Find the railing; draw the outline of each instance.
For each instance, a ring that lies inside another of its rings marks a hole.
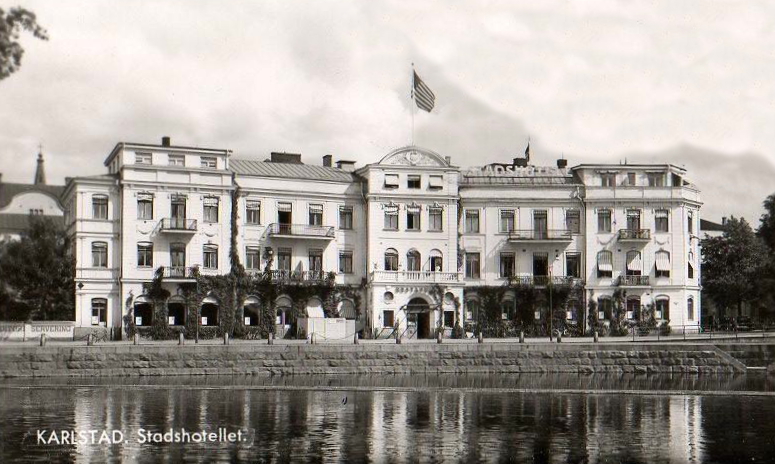
[[[617,285],[622,286],[649,286],[649,276],[643,275],[630,275],[628,276],[619,276],[618,280]]]
[[[448,272],[424,271],[372,271],[371,281],[406,282],[420,282],[424,283],[447,282],[458,282],[462,280],[460,273]]]
[[[509,230],[509,240],[516,241],[529,240],[547,240],[570,241],[572,238],[572,232],[568,229],[552,229],[544,230],[522,229]]]
[[[163,278],[182,279],[192,279],[196,278],[197,271],[196,267],[171,266],[167,267],[163,267]]]
[[[315,270],[311,271],[301,271],[279,270],[271,270],[270,273],[273,280],[278,282],[287,283],[319,282],[323,282],[327,280],[328,272]]]
[[[332,238],[335,236],[335,227],[300,224],[291,224],[273,223],[268,226],[268,235],[270,236],[277,235],[307,237]]]
[[[570,276],[513,276],[509,278],[510,283],[517,285],[536,286],[548,286],[551,281],[551,285],[564,286],[570,286],[581,285],[583,281],[581,278]]]
[[[175,218],[163,218],[160,223],[160,228],[162,231],[183,232],[195,232],[197,229],[197,219]]]
[[[650,229],[619,229],[618,236],[619,240],[632,240],[636,241],[645,240],[650,240]]]

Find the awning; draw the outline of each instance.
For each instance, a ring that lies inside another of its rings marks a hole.
[[[656,269],[658,271],[670,271],[670,257],[668,252],[657,252],[655,257]]]
[[[259,209],[261,205],[261,201],[257,200],[247,200],[246,203],[246,208],[249,209]]]
[[[140,201],[153,201],[154,197],[154,193],[144,192],[139,192],[137,195],[137,199]]]
[[[398,212],[398,205],[396,205],[386,204],[385,206],[384,204],[384,209],[385,213],[390,214],[397,214]]]
[[[421,206],[416,204],[412,204],[406,206],[407,211],[412,212],[418,212],[421,210]]]
[[[608,252],[599,252],[598,255],[598,269],[601,271],[606,271],[613,272],[612,259],[612,253]]]
[[[218,206],[219,201],[218,197],[205,197],[203,200],[204,205],[207,206]]]
[[[628,217],[640,217],[641,213],[641,211],[636,209],[628,209],[626,213]]]
[[[639,271],[642,269],[641,256],[637,251],[633,253],[628,253],[627,260],[627,270],[632,271]]]
[[[310,318],[324,318],[325,316],[323,310],[323,308],[319,306],[308,306],[306,309],[307,316]]]
[[[398,174],[386,174],[385,177],[385,185],[388,186],[398,186],[399,180]]]
[[[443,180],[442,176],[430,176],[429,179],[429,186],[432,188],[439,188],[443,187]]]
[[[323,205],[321,204],[310,204],[309,207],[309,212],[314,213],[322,213],[323,211]]]
[[[292,205],[291,203],[283,202],[279,202],[278,201],[277,206],[278,211],[283,212],[291,212],[292,210]]]

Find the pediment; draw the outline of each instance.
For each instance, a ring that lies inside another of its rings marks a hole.
[[[414,146],[408,146],[393,151],[380,160],[379,165],[386,165],[421,166],[444,167],[450,166],[442,156],[432,151],[422,148]]]

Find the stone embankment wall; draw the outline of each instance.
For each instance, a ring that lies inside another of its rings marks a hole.
[[[745,366],[728,354],[711,345],[639,344],[548,344],[534,345],[513,343],[457,344],[364,344],[357,345],[283,345],[233,344],[228,346],[208,345],[110,345],[82,346],[52,345],[41,347],[5,345],[0,351],[0,377],[95,376],[223,375],[238,374],[272,375],[317,374],[327,375],[352,374],[530,373],[728,373],[745,371]]]

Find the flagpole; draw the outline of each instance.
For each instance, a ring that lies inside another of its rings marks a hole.
[[[415,89],[414,74],[415,76],[414,69],[414,65],[412,62],[411,90],[412,102],[410,106],[411,120],[411,146],[414,146],[414,114],[415,110],[414,109],[416,105]]]

